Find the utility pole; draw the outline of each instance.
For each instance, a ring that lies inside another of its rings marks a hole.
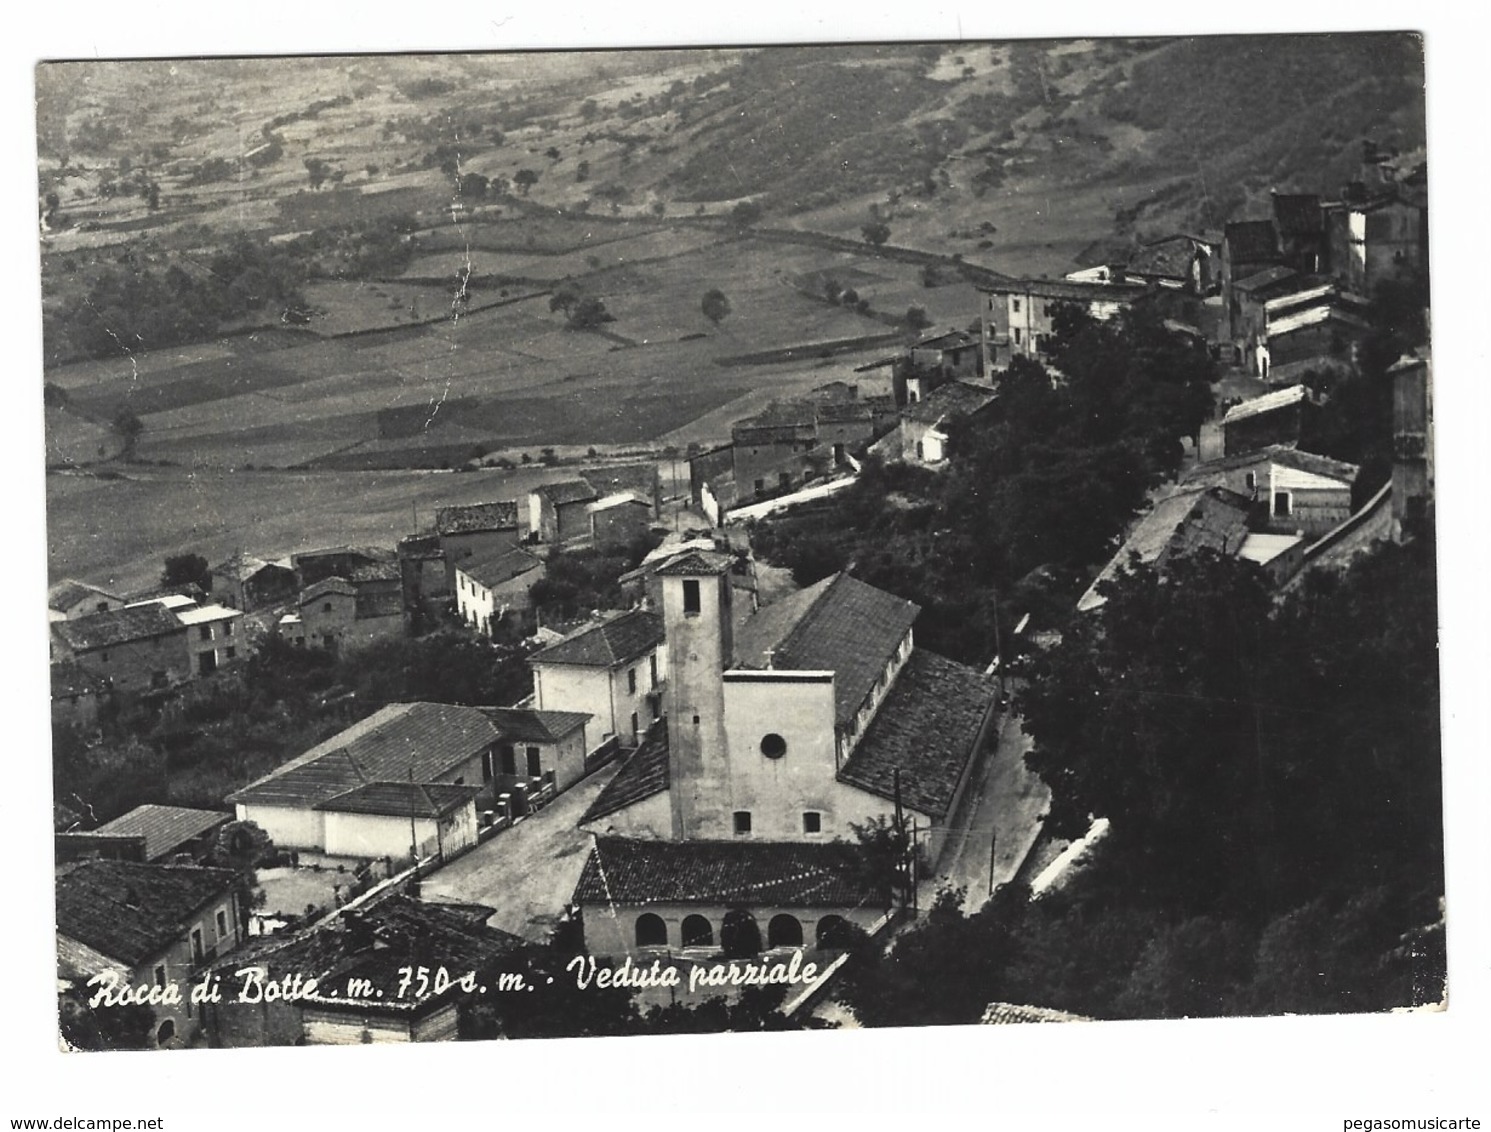
[[[995,852],[997,841],[997,829],[991,826],[990,858],[988,892],[992,896],[995,886],[994,880],[995,876]]]

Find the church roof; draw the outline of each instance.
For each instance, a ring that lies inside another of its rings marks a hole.
[[[836,720],[841,726],[852,720],[920,612],[918,605],[860,581],[842,572],[761,609],[742,625],[735,638],[736,662],[741,668],[834,671]]]
[[[923,649],[916,649],[897,677],[856,749],[839,772],[839,780],[887,799],[894,799],[896,770],[900,771],[901,800],[905,805],[928,816],[941,817],[949,812],[980,732],[997,693],[997,682],[979,671]]]
[[[597,837],[574,894],[574,902],[598,907],[610,904],[690,904],[830,908],[878,906],[881,898],[863,880],[851,847],[841,843],[738,841],[661,841]]]

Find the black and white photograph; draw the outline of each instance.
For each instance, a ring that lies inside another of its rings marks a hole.
[[[1430,38],[1397,29],[952,38],[940,23],[924,37],[589,46],[582,50],[369,49],[56,54],[32,59],[38,287],[12,313],[40,343],[19,399],[44,513],[50,720],[28,747],[33,858],[50,803],[48,965],[7,974],[55,994],[54,1058],[170,1073],[279,1049],[274,1062],[396,1075],[413,1050],[304,1054],[297,1048],[582,1039],[577,1048],[729,1060],[741,1041],[807,1060],[893,1030],[1007,1045],[1086,1033],[1216,1034],[1215,1026],[1325,1027],[1355,1016],[1394,1043],[1453,1012],[1457,905],[1447,875],[1433,326],[1431,291],[1457,285],[1430,261]],[[1327,1119],[1420,1116],[1467,1130],[1481,1116],[1417,1103]],[[79,1116],[151,1116],[148,1096]],[[41,650],[17,652],[38,688]]]

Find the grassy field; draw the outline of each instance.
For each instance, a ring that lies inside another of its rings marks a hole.
[[[201,468],[288,467],[354,468],[458,465],[490,449],[655,444],[758,388],[779,396],[817,384],[815,344],[885,336],[887,324],[808,292],[808,283],[830,275],[852,283],[875,310],[898,315],[913,303],[925,306],[938,324],[965,325],[974,317],[977,296],[966,285],[924,289],[914,265],[773,241],[731,238],[687,224],[672,232],[649,224],[588,251],[527,258],[555,261],[546,271],[555,279],[574,273],[582,291],[602,297],[614,320],[593,333],[568,329],[545,295],[504,300],[488,291],[475,291],[470,309],[453,307],[453,290],[419,284],[327,282],[310,285],[307,298],[320,313],[309,328],[257,331],[202,345],[57,367],[47,375],[97,420],[127,407],[143,420],[138,457]],[[380,409],[421,406],[431,410],[427,437],[389,441],[377,428]],[[567,241],[558,221],[547,221],[544,236],[556,246],[583,245],[595,227],[576,217]],[[720,366],[720,361],[790,348],[797,359],[770,366]],[[732,310],[716,325],[701,312],[701,295],[714,287],[726,292]],[[861,362],[886,351],[879,343],[862,351]]]
[[[241,548],[266,558],[320,546],[347,544],[393,545],[397,539],[429,524],[439,506],[508,499],[517,500],[526,523],[528,492],[540,483],[573,478],[578,468],[533,466],[508,471],[490,470],[460,474],[401,471],[350,473],[237,472],[175,469],[131,469],[125,479],[103,479],[80,475],[52,475],[47,478],[49,571],[53,578],[73,576],[129,591],[156,583],[165,555],[196,551],[216,564]]]

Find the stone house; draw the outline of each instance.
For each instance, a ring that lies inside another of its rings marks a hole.
[[[533,586],[545,577],[545,563],[521,547],[500,552],[492,557],[475,557],[466,559],[455,569],[457,611],[464,622],[480,633],[491,636],[494,626],[509,616],[524,620],[530,615],[533,605],[531,594]]]
[[[231,608],[248,611],[292,600],[298,589],[297,574],[288,563],[274,563],[240,552],[211,569],[209,591],[213,601]]]
[[[595,488],[582,478],[556,483],[541,485],[529,494],[529,518],[530,536],[539,542],[556,545],[591,536],[587,507],[599,498]]]
[[[65,579],[48,588],[48,622],[75,619],[89,615],[121,609],[126,604],[123,598],[99,587],[72,579]]]
[[[226,987],[238,987],[242,968],[254,969],[264,984],[292,976],[318,981],[319,989],[294,1001],[242,1002],[226,992],[223,1002],[206,1006],[206,1032],[210,1046],[218,1048],[315,1045],[354,1045],[457,1040],[458,1008],[476,994],[454,981],[449,987],[412,983],[406,993],[397,994],[405,969],[487,972],[499,959],[524,945],[521,939],[485,925],[495,909],[476,904],[428,903],[400,893],[390,893],[365,906],[341,911],[331,921],[262,937],[215,971]],[[345,989],[354,978],[386,993],[350,999]]]
[[[1224,444],[1224,455],[1231,456],[1278,444],[1291,445],[1297,443],[1303,432],[1307,416],[1316,409],[1305,385],[1294,385],[1236,404],[1225,413],[1221,422]]]
[[[491,557],[502,551],[518,547],[522,537],[517,503],[513,501],[495,501],[484,503],[439,508],[436,513],[436,532],[446,564],[448,587],[451,592],[455,591],[454,569],[463,560],[477,556]]]
[[[946,461],[949,422],[982,414],[994,405],[996,395],[990,387],[955,381],[937,387],[923,399],[907,406],[896,428],[871,446],[870,452],[886,459],[937,467]]]
[[[628,491],[611,495],[588,504],[586,510],[590,538],[594,546],[602,548],[626,545],[647,533],[652,519],[652,508],[649,502]]]
[[[201,1039],[203,1007],[190,1004],[191,983],[211,961],[239,946],[247,936],[236,891],[237,877],[231,870],[98,859],[60,865],[56,882],[58,975],[88,994],[88,979],[111,970],[130,986],[175,987],[180,1001],[151,1007],[155,1014],[154,1041],[159,1048],[197,1044]]]
[[[203,864],[216,845],[218,833],[232,818],[231,813],[146,803],[88,832],[71,831],[55,834],[56,857],[60,861],[94,857],[162,864]]]
[[[1303,451],[1289,445],[1270,445],[1262,448],[1196,465],[1180,481],[1185,485],[1220,486],[1253,500],[1252,527],[1257,531],[1278,534],[1301,534],[1318,539],[1351,516],[1353,489],[1360,469],[1355,465]]]
[[[187,640],[188,628],[169,610],[160,604],[150,603],[54,622],[52,626],[53,660],[73,662],[89,672],[107,680],[114,691],[137,692],[162,689],[195,676]]]
[[[1054,318],[1063,306],[1074,306],[1101,322],[1110,319],[1145,295],[1148,288],[1134,284],[1082,282],[1065,280],[1014,279],[979,284],[981,342],[985,358],[984,373],[988,375],[1007,370],[1016,356],[1043,360],[1046,346],[1054,331]]]

